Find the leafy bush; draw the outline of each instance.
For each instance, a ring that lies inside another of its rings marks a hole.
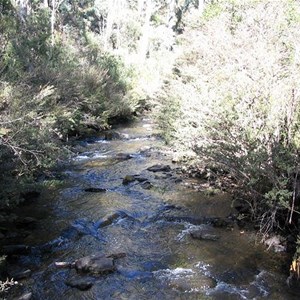
[[[298,83],[300,79],[299,67],[300,61],[299,51],[300,9],[298,1],[215,1],[207,7],[201,20],[197,14],[186,16],[185,35],[180,36],[179,43],[183,45],[185,50],[177,60],[172,77],[165,87],[161,105],[163,114],[168,116],[173,121],[168,123],[167,132],[171,132],[177,149],[193,151],[198,163],[214,164],[230,173],[239,185],[239,192],[250,205],[253,219],[260,223],[264,234],[289,224],[293,227],[297,225],[299,203],[298,188],[299,113],[300,97]],[[174,120],[173,107],[169,101],[181,108]],[[165,121],[160,124],[166,130]],[[169,94],[168,102],[164,97]]]
[[[68,140],[70,136],[77,135],[87,132],[86,128],[103,129],[108,127],[110,118],[123,117],[129,118],[138,106],[138,98],[133,92],[135,77],[134,71],[123,63],[121,58],[103,51],[103,47],[93,39],[93,34],[86,32],[85,38],[77,38],[78,30],[74,28],[61,34],[55,34],[55,44],[52,45],[49,17],[49,9],[36,9],[27,17],[26,22],[21,22],[15,15],[11,6],[6,15],[0,10],[0,16],[5,21],[0,25],[5,35],[1,35],[0,58],[0,159],[4,173],[13,179],[36,174],[41,169],[53,166],[64,151],[61,142]],[[3,177],[1,181],[5,186],[7,182]]]

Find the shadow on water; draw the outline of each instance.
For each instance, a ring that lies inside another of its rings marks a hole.
[[[287,289],[284,275],[280,272],[284,255],[267,252],[263,247],[255,244],[255,239],[252,233],[242,233],[234,226],[215,226],[220,218],[224,218],[232,213],[230,195],[223,193],[213,196],[206,196],[189,187],[189,180],[181,180],[164,149],[162,142],[157,138],[151,120],[144,119],[140,122],[118,130],[109,141],[101,137],[79,142],[81,151],[63,172],[67,178],[65,187],[61,188],[50,194],[44,193],[38,203],[24,209],[21,213],[37,218],[39,223],[21,242],[32,246],[31,251],[11,258],[11,267],[21,270],[28,269],[32,271],[31,277],[22,280],[20,285],[13,290],[12,298],[25,292],[32,292],[32,299],[225,299],[297,299]],[[100,252],[107,254],[124,252],[127,256],[117,260],[115,273],[98,276],[91,276],[92,286],[85,292],[69,286],[65,283],[72,278],[87,278],[77,274],[73,268],[59,269],[53,264],[58,261],[72,262],[79,258]],[[157,164],[170,165],[172,170],[159,171],[153,172],[146,169]],[[192,232],[205,232],[208,239],[192,239]]]

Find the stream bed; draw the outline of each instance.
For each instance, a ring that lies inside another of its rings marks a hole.
[[[176,164],[172,163],[163,142],[159,139],[151,120],[146,117],[140,121],[118,128],[109,135],[79,141],[76,147],[79,153],[60,174],[65,180],[65,185],[48,193],[43,192],[38,200],[19,209],[17,215],[37,220],[36,224],[22,238],[18,237],[18,244],[28,245],[28,249],[9,257],[9,267],[11,275],[30,270],[30,276],[25,276],[2,299],[27,299],[59,300],[64,299],[137,299],[298,299],[297,295],[292,294],[286,284],[286,276],[283,271],[284,254],[266,251],[266,247],[255,243],[255,233],[242,231],[234,224],[223,224],[231,214],[236,213],[231,206],[231,196],[223,192],[210,196],[192,187],[200,183],[195,179],[184,178]],[[74,268],[57,268],[56,262],[65,262],[70,264],[78,259],[98,253],[122,255],[114,261],[114,271],[99,275],[78,273]],[[77,282],[87,284],[78,289]]]

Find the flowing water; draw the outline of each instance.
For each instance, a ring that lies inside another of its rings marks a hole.
[[[179,169],[171,161],[160,140],[155,133],[151,120],[145,118],[141,121],[116,130],[119,134],[111,135],[110,140],[99,137],[78,142],[77,149],[79,153],[62,172],[66,185],[59,189],[41,195],[40,199],[31,205],[24,206],[18,213],[38,219],[38,225],[20,242],[32,246],[31,253],[24,255],[20,255],[12,259],[10,267],[19,270],[30,269],[33,275],[21,281],[11,294],[11,299],[26,292],[32,292],[32,299],[54,300],[59,299],[152,299],[297,299],[297,296],[290,293],[285,282],[287,276],[282,274],[282,263],[285,255],[267,252],[265,248],[255,243],[255,235],[248,232],[244,233],[236,227],[212,226],[210,217],[226,217],[232,213],[230,196],[225,193],[209,196],[194,189],[192,184],[199,184],[196,180],[182,178]],[[100,252],[105,254],[125,252],[127,256],[116,260],[117,272],[100,276],[89,276],[93,282],[93,286],[87,291],[81,291],[65,284],[69,279],[78,276],[74,269],[57,269],[55,262],[62,261],[71,262],[82,257]],[[215,241],[193,239],[190,233],[200,229],[220,237]],[[153,172],[146,169],[157,164],[169,165],[172,170]],[[123,179],[128,175],[136,175],[135,180],[123,185]],[[109,224],[99,226],[107,215],[114,216]],[[10,300],[10,293],[5,297]]]

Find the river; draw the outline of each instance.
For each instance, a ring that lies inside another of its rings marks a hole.
[[[212,195],[197,190],[205,183],[183,176],[178,166],[172,162],[168,150],[158,136],[151,119],[144,117],[142,120],[117,128],[109,134],[77,142],[76,148],[79,153],[58,174],[65,180],[63,186],[43,192],[38,200],[19,209],[17,214],[37,219],[37,224],[18,242],[30,246],[30,252],[14,256],[9,260],[11,272],[30,270],[31,275],[21,280],[4,298],[9,299],[16,299],[23,294],[34,299],[52,300],[61,299],[173,299],[299,299],[290,292],[286,284],[286,276],[282,269],[285,254],[266,251],[266,247],[256,242],[256,235],[252,232],[243,231],[234,225],[227,226],[218,222],[235,213],[231,205],[231,196],[223,192]],[[72,262],[80,258],[97,253],[109,254],[114,253],[126,253],[115,261],[116,271],[103,275],[78,274],[74,268],[57,268],[55,262]],[[89,279],[92,285],[84,291],[71,287],[66,283],[74,279]],[[206,233],[199,239],[191,237],[193,232]]]

